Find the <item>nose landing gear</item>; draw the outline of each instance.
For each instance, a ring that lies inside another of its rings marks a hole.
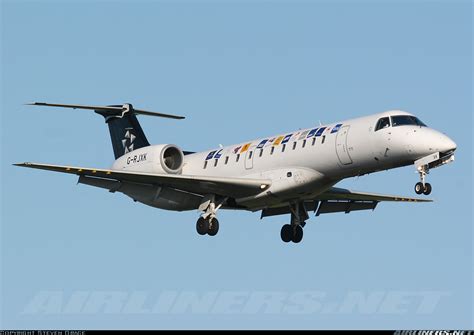
[[[426,176],[429,172],[428,165],[422,165],[424,166],[419,166],[417,169],[419,173],[421,182],[416,183],[414,188],[416,194],[423,194],[428,195],[432,192],[432,187],[430,183],[426,183],[425,180]]]
[[[426,176],[429,172],[430,167],[434,167],[438,166],[437,162],[440,161],[440,154],[441,153],[437,152],[424,157],[419,159],[414,162],[415,167],[420,177],[420,182],[416,183],[414,189],[416,194],[422,194],[429,195],[432,190],[431,184],[425,182]]]

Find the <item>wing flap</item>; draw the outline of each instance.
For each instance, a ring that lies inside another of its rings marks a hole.
[[[319,216],[320,214],[333,213],[340,212],[349,213],[353,211],[364,210],[374,210],[378,203],[378,201],[357,201],[353,200],[347,201],[331,201],[322,201],[315,216]]]
[[[271,180],[259,179],[237,178],[204,176],[182,175],[158,174],[137,172],[90,168],[67,166],[45,164],[29,163],[19,163],[13,165],[24,167],[46,170],[51,171],[112,180],[165,186],[189,192],[203,195],[208,194],[214,194],[236,198],[244,197],[254,195],[260,193],[271,185]]]

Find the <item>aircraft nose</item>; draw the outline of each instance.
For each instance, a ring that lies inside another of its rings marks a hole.
[[[445,135],[444,134],[440,134],[440,136],[437,142],[437,147],[439,148],[439,152],[445,152],[452,151],[456,150],[457,146],[455,142],[452,139]]]

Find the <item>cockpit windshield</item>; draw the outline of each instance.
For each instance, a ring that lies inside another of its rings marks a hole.
[[[426,127],[426,125],[416,117],[415,116],[407,115],[398,115],[396,116],[391,116],[391,119],[392,127],[400,126],[405,125],[414,125],[422,127]]]

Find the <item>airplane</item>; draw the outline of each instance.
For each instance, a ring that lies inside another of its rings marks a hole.
[[[277,215],[290,214],[290,221],[281,228],[280,238],[285,242],[300,243],[303,237],[303,229],[311,211],[317,216],[328,213],[374,210],[379,202],[388,201],[411,202],[432,202],[425,198],[415,198],[353,191],[334,186],[344,179],[413,164],[421,180],[414,185],[416,194],[430,195],[432,188],[431,184],[426,182],[426,177],[430,170],[454,161],[454,154],[457,144],[447,136],[429,127],[413,114],[398,110],[390,111],[248,141],[228,146],[222,146],[203,152],[184,151],[175,144],[150,145],[135,115],[144,115],[175,119],[185,119],[181,116],[136,109],[130,104],[99,106],[60,104],[35,102],[29,105],[91,110],[104,117],[109,129],[115,160],[111,167],[106,169],[31,163],[19,163],[13,165],[79,175],[78,183],[105,189],[112,193],[119,192],[143,204],[162,209],[176,211],[198,210],[200,214],[196,224],[197,234],[215,236],[220,228],[217,213],[220,209],[243,210],[262,213],[260,219]]]

